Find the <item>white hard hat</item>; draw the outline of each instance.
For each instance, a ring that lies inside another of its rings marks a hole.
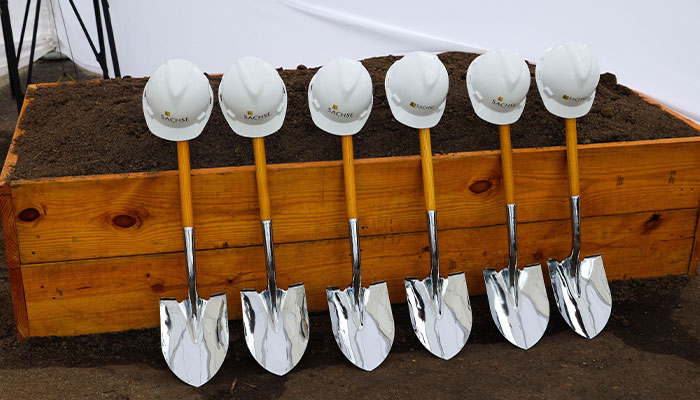
[[[363,65],[358,61],[340,58],[325,65],[315,74],[310,83],[308,94],[309,107],[313,122],[321,129],[330,133],[343,136],[355,134],[364,126],[370,114],[373,102],[372,85],[371,77]]]
[[[150,131],[158,137],[173,141],[181,141],[193,139],[201,134],[210,116],[213,106],[213,93],[207,77],[195,64],[187,60],[176,59],[168,61],[157,68],[146,83],[142,96],[143,110],[147,125]]]
[[[536,78],[538,89],[544,104],[549,112],[563,118],[577,118],[583,116],[589,112],[592,106],[600,76],[600,72],[598,62],[587,45],[569,42],[546,50],[536,67]]]
[[[489,51],[475,59],[469,66],[466,77],[467,88],[470,100],[477,116],[491,123],[501,125],[511,124],[518,120],[523,112],[530,83],[530,72],[524,59],[517,53],[508,50],[498,49]]]
[[[285,117],[287,106],[287,94],[284,83],[276,70],[264,60],[257,57],[245,57],[236,61],[222,78],[218,92],[219,102],[225,119],[236,134],[251,138],[268,136],[281,128]]]
[[[425,52],[417,51],[406,55],[391,66],[387,72],[385,80],[385,89],[390,108],[396,120],[410,127],[419,129],[432,128],[438,123],[444,113],[449,86],[449,78],[446,68],[436,55]]]

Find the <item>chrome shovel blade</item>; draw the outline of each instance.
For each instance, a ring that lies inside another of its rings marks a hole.
[[[222,293],[211,296],[209,300],[198,298],[197,303],[198,317],[191,312],[191,306],[189,298],[179,303],[174,299],[160,299],[160,306],[161,345],[163,354],[167,364],[174,374],[183,381],[190,385],[198,387],[209,381],[217,372],[224,361],[228,349],[229,341],[226,295]]]
[[[385,282],[372,283],[369,288],[360,287],[361,308],[356,306],[354,292],[352,286],[342,290],[335,288],[327,288],[327,295],[333,332],[338,345],[345,356],[358,367],[367,371],[372,371],[382,363],[387,356],[392,346],[395,332],[394,321],[389,298],[387,286]]]
[[[487,269],[483,271],[490,308],[493,320],[504,337],[514,345],[523,349],[528,349],[538,342],[545,332],[549,318],[549,305],[542,272],[540,264],[533,264],[525,267],[521,270],[515,268],[517,286],[514,291],[510,291],[509,274],[509,267],[497,272],[493,269]]]
[[[267,289],[258,294],[255,290],[245,290],[241,291],[245,340],[250,351],[258,363],[268,371],[281,376],[285,374],[295,367],[304,353],[308,343],[309,333],[309,324],[304,284],[292,285],[287,290],[277,289],[276,302],[276,310],[271,310],[270,293]]]
[[[583,261],[576,260],[579,264],[578,276],[572,276],[573,263],[571,258],[566,258],[560,263],[552,259],[548,260],[548,267],[556,303],[561,314],[569,326],[578,334],[589,339],[593,338],[601,332],[606,325],[611,313],[612,299],[601,255],[586,257]]]
[[[422,344],[433,354],[445,360],[451,359],[463,348],[467,341],[472,327],[472,312],[464,272],[451,274],[446,278],[438,277],[438,296],[432,297],[433,285],[431,276],[421,281],[416,278],[405,278],[405,284],[411,322],[415,333]]]

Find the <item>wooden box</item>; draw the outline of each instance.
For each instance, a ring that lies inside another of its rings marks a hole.
[[[177,171],[17,180],[7,180],[18,157],[10,150],[0,177],[0,205],[18,337],[87,334],[158,326],[159,297],[186,297],[186,268],[181,234]],[[603,253],[608,279],[696,273],[700,252],[695,245],[700,197],[700,137],[621,143],[580,145],[583,254]],[[341,161],[269,165],[269,174],[279,286],[305,282],[310,311],[327,310],[325,287],[349,285],[351,272]],[[199,293],[205,297],[222,290],[227,293],[230,319],[241,318],[240,288],[264,289],[266,282],[253,166],[193,170],[193,188]],[[424,214],[420,161],[418,156],[356,160],[356,170],[364,284],[386,279],[392,302],[405,302],[404,276],[426,277],[429,271],[428,238]],[[434,162],[442,275],[465,270],[470,295],[484,294],[483,267],[505,268],[508,250],[499,151],[482,151],[436,156]],[[514,150],[520,264],[565,258],[570,250],[569,202],[565,150],[559,147]]]

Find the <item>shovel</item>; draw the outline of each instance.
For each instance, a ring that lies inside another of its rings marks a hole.
[[[390,351],[394,337],[394,323],[386,281],[372,283],[367,289],[361,286],[361,267],[356,200],[354,163],[352,135],[342,136],[343,163],[347,210],[352,256],[352,281],[351,286],[343,290],[336,287],[330,287],[326,290],[333,332],[338,345],[345,356],[358,367],[367,371],[373,370],[382,363]]]
[[[252,289],[241,291],[245,340],[250,351],[258,363],[268,371],[281,376],[285,374],[295,367],[303,355],[308,343],[309,333],[309,323],[304,283],[290,286],[287,291],[277,287],[275,267],[270,205],[265,154],[264,139],[260,137],[253,140],[257,186],[267,269],[267,289],[259,293]]]
[[[611,313],[612,299],[601,255],[586,256],[583,260],[579,260],[581,235],[580,228],[580,197],[577,144],[576,119],[566,118],[565,124],[572,224],[572,250],[569,256],[560,262],[554,259],[548,259],[548,267],[554,295],[560,313],[571,328],[581,336],[591,339],[601,332],[608,320]]]
[[[229,343],[229,337],[226,294],[222,293],[212,295],[209,300],[201,299],[197,293],[196,280],[194,236],[189,146],[188,141],[177,141],[182,221],[184,232],[188,279],[188,298],[180,303],[174,298],[160,298],[161,347],[164,357],[169,367],[176,376],[190,385],[198,387],[209,381],[219,370],[225,358]]]
[[[439,260],[437,236],[436,213],[430,133],[430,129],[419,129],[423,183],[428,227],[431,264],[430,275],[422,281],[413,277],[405,278],[405,284],[411,321],[415,333],[422,344],[433,354],[446,360],[455,356],[464,346],[469,336],[472,325],[472,313],[464,272],[454,273],[445,278],[439,277]]]
[[[507,267],[498,272],[494,269],[487,269],[483,271],[490,308],[494,322],[504,337],[513,344],[523,349],[528,349],[538,342],[544,333],[549,319],[549,305],[540,263],[526,266],[521,270],[517,268],[516,213],[516,208],[514,198],[514,186],[510,129],[510,125],[499,125],[501,157],[505,194],[507,205],[507,218],[509,245],[509,263]]]

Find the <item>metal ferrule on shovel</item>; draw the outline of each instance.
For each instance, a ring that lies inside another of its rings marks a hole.
[[[420,342],[433,354],[444,359],[451,359],[464,347],[470,334],[472,325],[472,314],[464,272],[454,273],[443,279],[439,273],[439,259],[431,147],[429,129],[420,129],[422,169],[428,228],[431,265],[430,275],[422,281],[414,277],[406,278],[405,283],[411,321],[415,332]]]
[[[569,256],[560,262],[554,259],[548,259],[548,267],[553,291],[558,308],[562,316],[570,327],[581,336],[591,339],[600,333],[606,325],[611,313],[612,299],[601,255],[588,256],[580,260],[581,231],[580,226],[580,206],[576,126],[574,119],[566,119],[567,155],[571,196],[570,200],[572,224],[572,250]]]
[[[250,351],[259,364],[268,371],[278,375],[284,375],[296,366],[304,353],[308,343],[309,333],[308,315],[304,283],[292,285],[286,291],[277,287],[276,276],[270,207],[263,138],[253,138],[256,164],[256,172],[267,274],[267,289],[259,293],[252,289],[242,290],[241,295],[245,340]]]
[[[342,291],[337,287],[330,287],[326,290],[333,333],[340,349],[348,360],[363,370],[370,371],[379,366],[386,358],[393,344],[395,329],[386,281],[376,282],[365,288],[361,286],[361,262],[359,240],[355,184],[354,161],[352,143],[352,136],[342,136],[344,178],[352,261],[352,285]]]

